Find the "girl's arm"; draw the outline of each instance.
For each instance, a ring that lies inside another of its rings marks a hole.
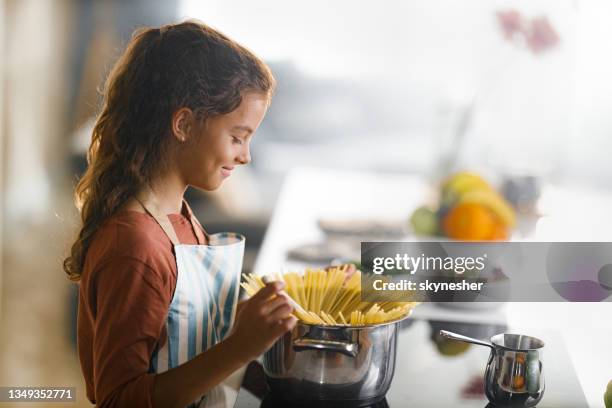
[[[292,309],[283,296],[272,297],[285,285],[280,282],[272,282],[243,304],[238,315],[231,335],[226,339],[189,361],[175,368],[156,376],[152,400],[154,407],[184,407],[209,391],[238,369],[245,365],[272,346],[278,337],[294,327],[296,319],[290,315]]]
[[[79,332],[80,348],[84,350],[81,356],[86,366],[91,366],[94,377],[90,379],[96,404],[100,408],[129,406],[140,407],[183,407],[206,393],[236,370],[258,356],[271,346],[276,339],[295,324],[295,318],[287,317],[292,310],[283,297],[272,297],[281,286],[269,285],[242,305],[231,335],[225,340],[185,364],[158,375],[149,373],[150,358],[163,330],[171,293],[155,270],[143,262],[125,255],[108,261],[103,268],[96,271],[88,286],[82,287],[83,305],[90,309],[95,323],[92,332]],[[83,318],[88,315],[84,309],[79,311]],[[88,347],[92,338],[90,354]]]
[[[250,360],[240,348],[234,338],[229,337],[226,341],[221,342],[189,361],[175,368],[155,376],[152,400],[153,407],[184,407],[196,400],[241,367],[247,364]]]
[[[172,292],[171,288],[166,288],[162,277],[144,262],[129,256],[121,256],[106,261],[104,265],[93,272],[91,278],[82,283],[80,291],[78,345],[80,357],[92,401],[100,408],[126,406],[151,407],[155,375],[149,372],[150,358],[162,334]]]

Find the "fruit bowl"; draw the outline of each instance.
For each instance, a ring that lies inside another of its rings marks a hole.
[[[516,224],[516,217],[514,209],[506,199],[486,181],[481,176],[471,172],[459,172],[449,177],[442,182],[439,191],[440,198],[437,203],[431,206],[422,206],[413,211],[410,221],[413,232],[418,236],[433,236],[438,242],[443,238],[458,241],[508,241]]]

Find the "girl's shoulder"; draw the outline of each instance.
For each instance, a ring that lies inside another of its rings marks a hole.
[[[129,210],[124,210],[109,218],[102,226],[99,231],[101,237],[107,236],[108,238],[112,238],[113,247],[115,251],[119,251],[126,250],[132,253],[136,250],[144,250],[148,252],[152,246],[156,249],[166,248],[171,251],[172,247],[171,243],[166,235],[154,218],[148,214]]]
[[[88,265],[94,268],[107,261],[124,258],[139,261],[154,269],[171,270],[174,263],[175,263],[172,244],[164,232],[154,219],[148,214],[135,211],[121,211],[108,219],[103,223],[95,234],[87,255],[86,264],[86,270]]]
[[[148,288],[153,288],[168,304],[172,296],[176,282],[176,265],[172,245],[161,228],[153,218],[146,214],[133,211],[122,211],[107,219],[99,228],[95,234],[88,250],[82,274],[81,289],[84,298],[91,302],[92,311],[96,309],[96,303],[101,295],[98,291],[105,291],[107,294],[119,289],[124,290],[129,287],[142,287],[142,283],[146,282]]]

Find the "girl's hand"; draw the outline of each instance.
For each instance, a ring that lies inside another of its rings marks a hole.
[[[244,305],[246,304],[247,300],[246,299],[238,301],[236,309],[236,318],[240,313]]]
[[[239,313],[237,313],[231,337],[236,346],[236,351],[242,355],[248,361],[253,360],[270,348],[278,338],[295,326],[297,319],[291,315],[293,310],[286,297],[278,294],[285,286],[284,282],[276,281],[268,284],[253,296],[241,305]]]

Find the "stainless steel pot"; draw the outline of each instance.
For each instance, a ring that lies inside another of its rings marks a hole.
[[[545,386],[542,361],[544,342],[538,338],[517,334],[499,334],[492,337],[488,342],[454,333],[442,329],[439,334],[450,339],[490,347],[491,353],[486,368],[484,379],[485,393],[491,404],[505,406],[535,407],[543,397]]]
[[[353,405],[364,405],[376,403],[383,399],[390,386],[394,371],[398,331],[402,319],[381,324],[361,326],[326,326],[309,324],[300,322],[282,337],[264,354],[263,365],[267,380],[273,392],[287,401],[301,403],[312,401],[334,403],[349,402]]]

